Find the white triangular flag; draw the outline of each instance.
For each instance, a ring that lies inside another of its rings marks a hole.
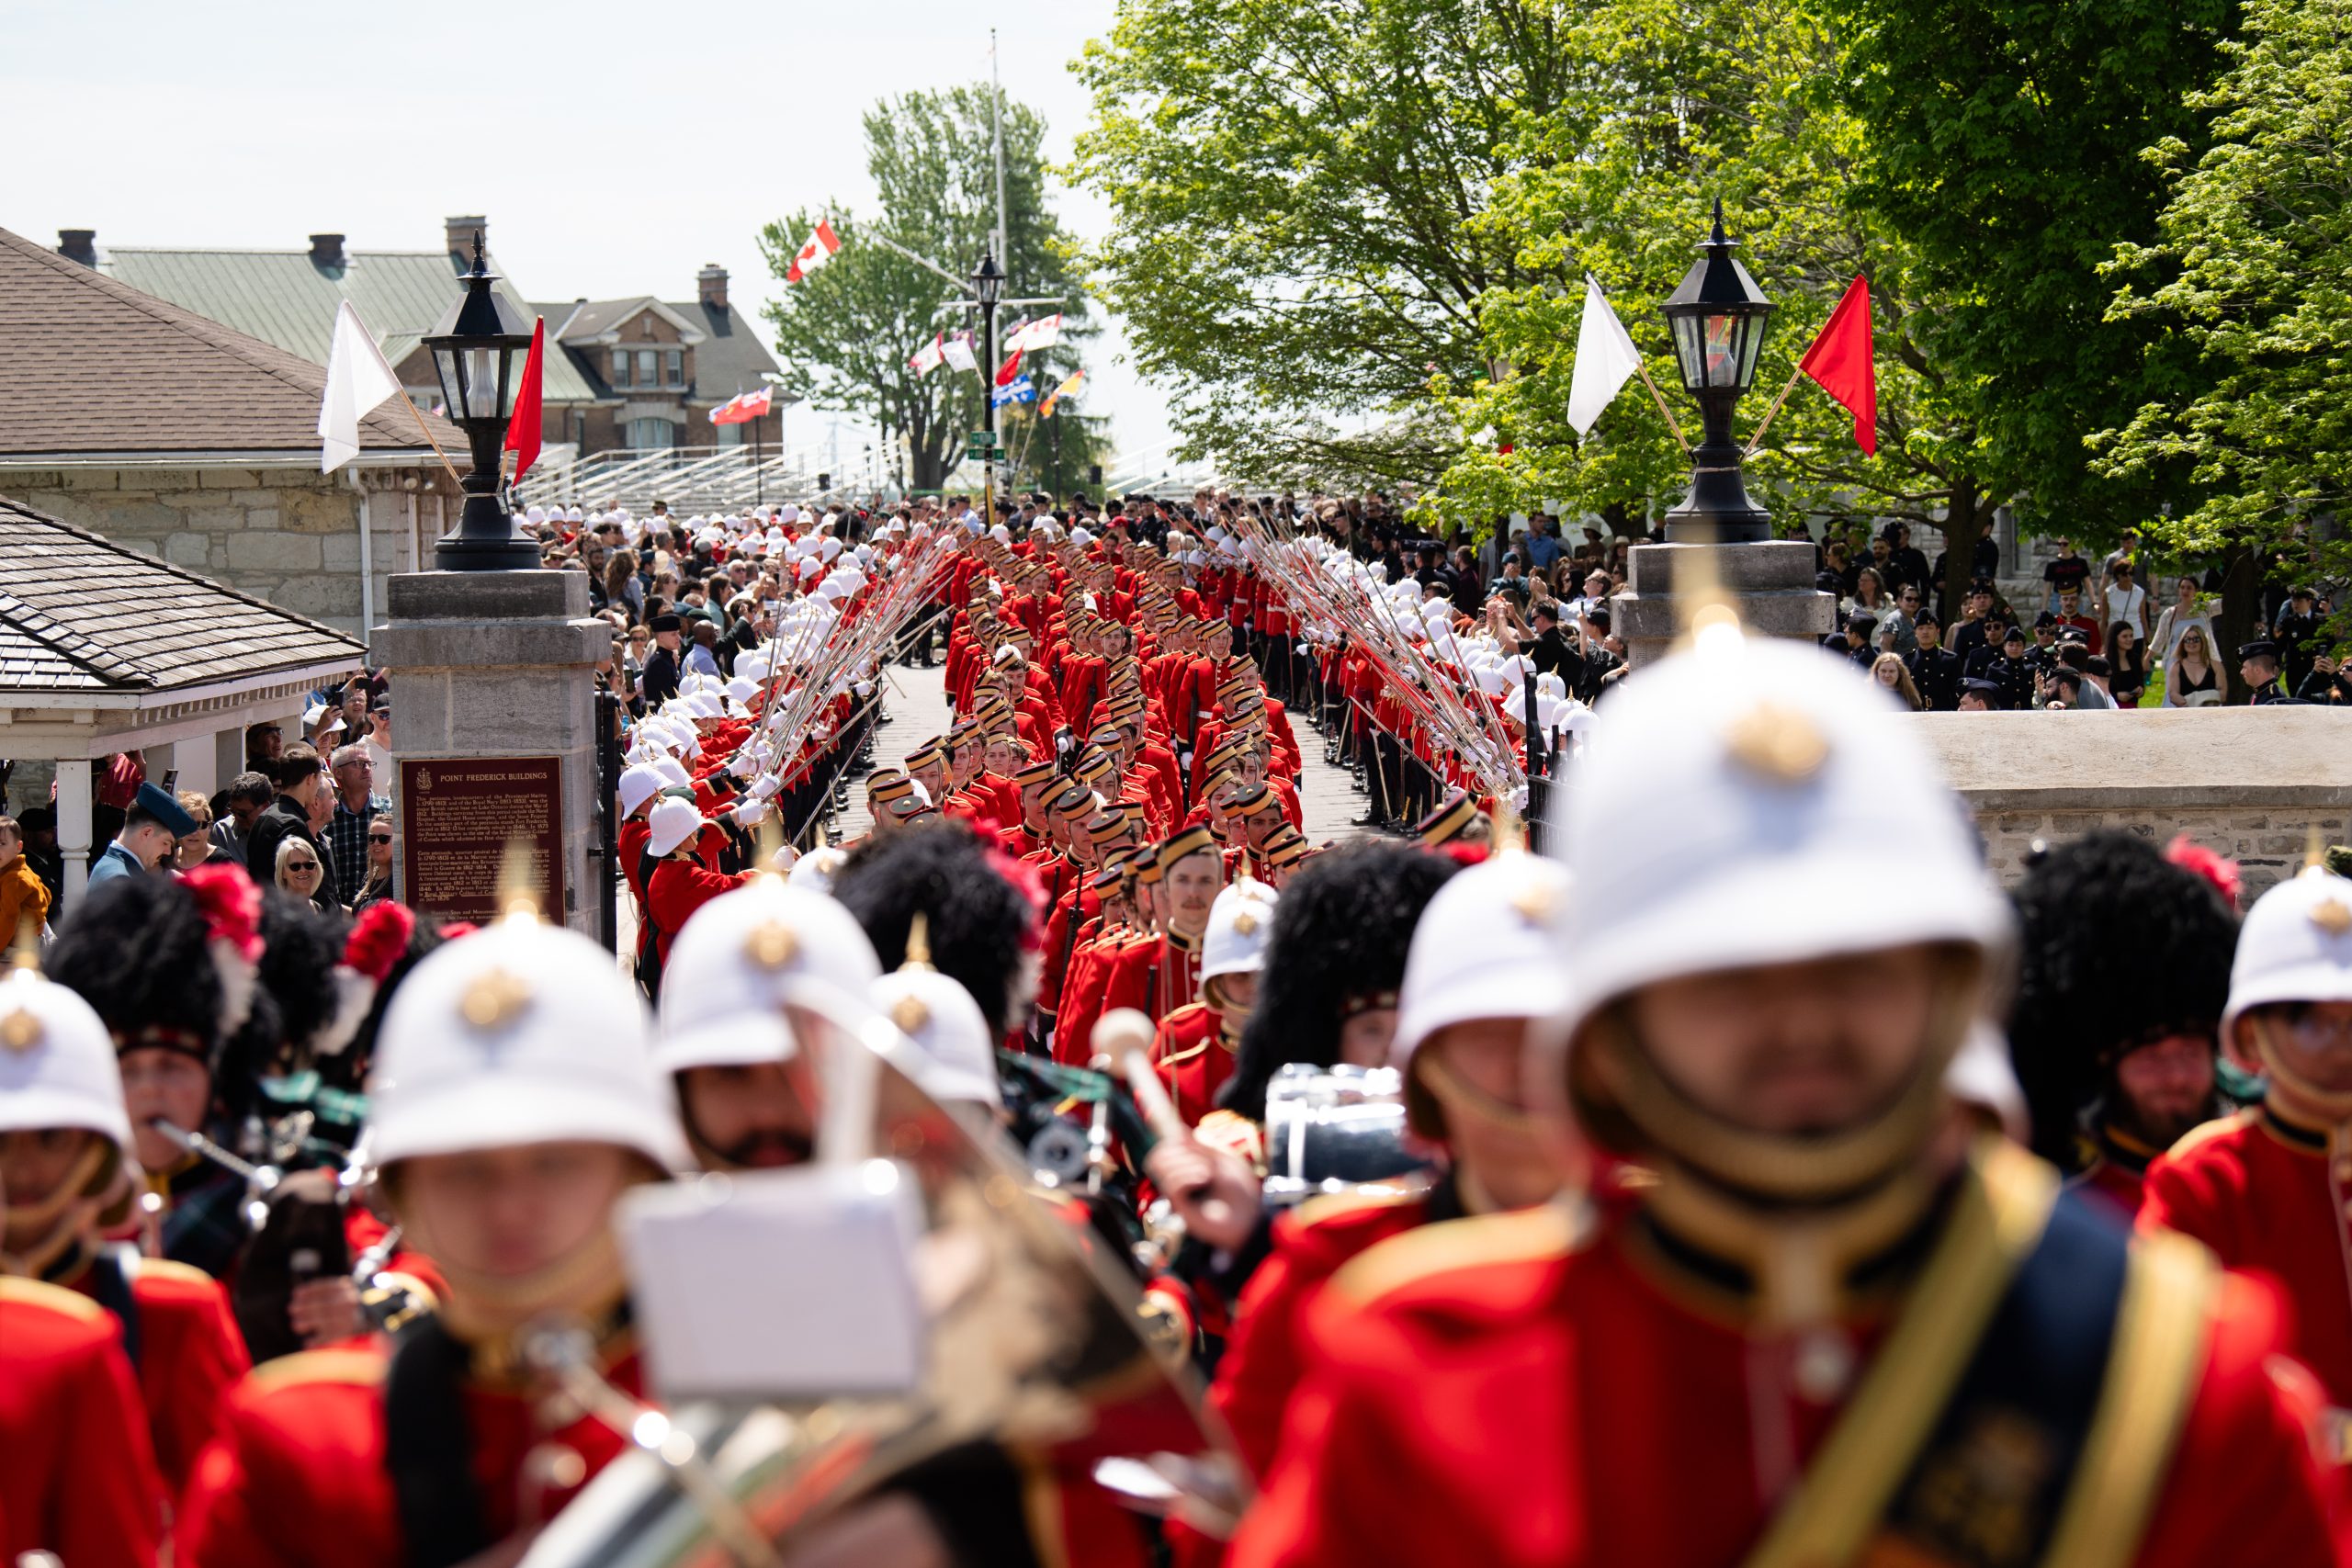
[[[347,299],[339,304],[332,337],[327,377],[316,431],[322,442],[322,472],[332,472],[359,453],[358,421],[401,388],[373,337]]]
[[[1588,291],[1579,334],[1566,418],[1580,436],[1587,434],[1601,413],[1640,366],[1640,354],[1595,279],[1588,273]]]

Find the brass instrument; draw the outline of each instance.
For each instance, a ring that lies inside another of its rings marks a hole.
[[[1264,1202],[1282,1207],[1333,1192],[1390,1193],[1421,1191],[1431,1180],[1430,1161],[1409,1145],[1400,1073],[1392,1067],[1366,1068],[1342,1065],[1326,1068],[1294,1063],[1276,1069],[1266,1095]]]

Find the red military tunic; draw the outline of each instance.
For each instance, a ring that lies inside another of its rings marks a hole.
[[[658,863],[648,879],[648,909],[658,932],[659,955],[665,963],[673,943],[688,920],[703,905],[748,883],[756,873],[749,872],[731,875],[710,870],[688,853],[676,853]]]
[[[2088,1158],[2071,1184],[2098,1195],[2115,1206],[2128,1220],[2137,1214],[2142,1204],[2146,1173],[2150,1163],[2164,1151],[2143,1144],[2119,1130],[2102,1125],[2091,1131],[2082,1142]]]
[[[1210,1403],[1226,1419],[1254,1476],[1263,1479],[1273,1464],[1286,1408],[1306,1369],[1308,1316],[1311,1304],[1340,1269],[1378,1243],[1426,1223],[1432,1206],[1428,1196],[1367,1198],[1343,1194],[1312,1200],[1277,1219],[1272,1230],[1272,1249],[1244,1287],[1234,1313],[1234,1331],[1210,1392]]]
[[[2352,1201],[2352,1160],[2330,1169],[2325,1134],[2294,1124],[2265,1108],[2248,1110],[2195,1129],[2149,1168],[2139,1218],[2143,1227],[2165,1226],[2202,1241],[2231,1269],[2271,1278],[2284,1292],[2292,1312],[2287,1348],[2318,1376],[2332,1404],[2352,1406],[2352,1292],[2346,1274],[2352,1254],[2344,1228],[2346,1201]]]
[[[1737,1568],[1785,1510],[1801,1516],[1810,1487],[1767,1491],[1758,1474],[1776,1450],[1802,1475],[1854,1404],[1810,1403],[1766,1362],[1761,1375],[1786,1396],[1759,1396],[1759,1347],[1628,1220],[1586,1235],[1569,1209],[1546,1208],[1418,1230],[1367,1252],[1336,1278],[1312,1313],[1310,1371],[1290,1405],[1274,1471],[1228,1559],[1238,1568],[1352,1568],[1472,1562],[1509,1568]],[[2143,1521],[2125,1516],[2137,1547],[2120,1559],[2148,1568],[2303,1568],[2332,1561],[2323,1484],[2305,1432],[2315,1408],[2300,1369],[2275,1375],[2276,1322],[2267,1295],[2253,1283],[2222,1275],[2199,1306],[2202,1337],[2189,1339],[2186,1415]],[[1870,1378],[1889,1325],[1855,1318],[1847,1324]],[[1855,1562],[1941,1562],[1882,1540]],[[1827,1483],[1813,1495],[1837,1518],[1845,1492]],[[1862,1440],[1860,1454],[1905,1460],[1901,1450]]]
[[[1238,1041],[1226,1040],[1223,1013],[1199,1000],[1176,1010],[1160,1020],[1152,1049],[1152,1061],[1171,1101],[1188,1126],[1196,1126],[1216,1106],[1216,1097],[1233,1072]]]
[[[222,1394],[248,1372],[252,1364],[222,1285],[197,1268],[165,1259],[133,1258],[130,1286],[138,1321],[136,1373],[164,1499],[179,1496],[193,1471],[198,1452],[212,1435]],[[96,1300],[96,1269],[86,1265],[76,1277],[62,1281],[85,1298]]]
[[[0,1276],[0,1562],[14,1563],[28,1551],[49,1551],[73,1568],[153,1568],[162,1531],[161,1492],[133,1377],[120,1347],[119,1327],[104,1308],[72,1291],[37,1281]]]
[[[404,1544],[387,1452],[384,1376],[391,1359],[386,1348],[372,1347],[300,1353],[264,1365],[230,1395],[218,1435],[201,1457],[178,1520],[176,1568],[404,1568]],[[524,1392],[467,1383],[461,1391],[484,1525],[494,1541],[544,1524],[628,1444],[610,1428],[567,1407],[559,1424],[542,1426],[540,1402]],[[606,1379],[633,1395],[642,1389],[637,1356],[628,1348],[605,1367]],[[582,1463],[565,1476],[530,1460],[541,1449],[569,1449]]]

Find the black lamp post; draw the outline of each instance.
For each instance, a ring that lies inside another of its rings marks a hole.
[[[1684,384],[1702,408],[1703,442],[1692,454],[1692,483],[1684,500],[1666,514],[1666,536],[1670,543],[1722,543],[1768,541],[1770,518],[1747,494],[1742,471],[1743,451],[1731,432],[1735,408],[1754,382],[1771,305],[1732,253],[1734,247],[1724,235],[1720,199],[1714,206],[1713,233],[1696,262],[1662,309],[1671,326],[1675,356]]]
[[[431,354],[449,418],[468,434],[472,468],[461,481],[466,497],[458,527],[435,542],[435,566],[442,570],[536,570],[542,564],[538,543],[514,526],[501,491],[501,455],[520,374],[532,337],[532,321],[492,289],[481,233],[475,235],[472,269],[460,279],[466,290],[423,342]]]
[[[980,310],[982,332],[983,430],[985,434],[983,459],[984,494],[982,515],[984,528],[995,525],[994,482],[996,469],[997,423],[994,378],[997,368],[993,320],[1003,293],[1005,279],[991,252],[985,250],[969,281],[972,294]]]

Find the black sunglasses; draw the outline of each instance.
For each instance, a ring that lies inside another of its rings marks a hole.
[[[387,844],[393,842],[392,835],[388,833],[382,834],[370,833],[368,837],[369,842]]]

